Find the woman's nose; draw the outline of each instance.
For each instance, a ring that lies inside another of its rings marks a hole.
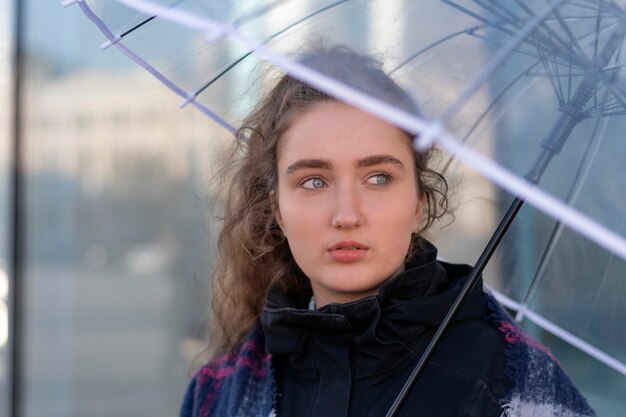
[[[332,220],[332,226],[335,228],[342,228],[342,229],[358,227],[362,225],[364,220],[357,190],[352,187],[343,187],[337,191],[335,210]]]

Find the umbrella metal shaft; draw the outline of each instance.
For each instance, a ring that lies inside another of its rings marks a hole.
[[[398,414],[402,405],[408,396],[422,371],[434,352],[441,339],[462,305],[463,301],[472,290],[480,277],[487,263],[491,257],[508,228],[521,208],[524,202],[521,198],[516,197],[479,259],[476,265],[472,270],[466,282],[430,342],[399,394],[387,413],[386,417],[396,417]]]

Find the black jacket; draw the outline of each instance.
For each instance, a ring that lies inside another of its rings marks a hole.
[[[407,269],[384,284],[377,295],[347,304],[330,304],[317,311],[308,310],[309,294],[297,300],[287,298],[274,288],[262,314],[262,323],[268,350],[273,356],[275,377],[277,382],[277,416],[284,417],[380,417],[385,415],[459,291],[469,272],[469,267],[436,262],[436,249],[425,241],[425,249]],[[502,416],[501,399],[509,391],[510,381],[505,372],[504,342],[502,334],[483,318],[489,314],[480,281],[469,296],[401,411],[400,416],[451,417],[471,416],[480,417]]]

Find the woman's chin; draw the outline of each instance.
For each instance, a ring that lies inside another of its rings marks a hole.
[[[394,275],[398,272],[399,268],[397,265],[387,265],[387,267],[381,267],[380,262],[377,265],[370,262],[357,262],[353,263],[349,263],[325,265],[322,269],[319,268],[311,274],[307,274],[310,278],[312,287],[317,300],[324,300],[325,304],[332,303],[344,303],[358,300],[369,296],[378,294],[378,289]]]
[[[346,277],[335,280],[330,283],[312,283],[313,290],[316,296],[316,299],[325,300],[325,304],[334,303],[345,303],[354,301],[378,294],[379,288],[387,279],[369,280],[364,280],[363,277],[357,278]]]

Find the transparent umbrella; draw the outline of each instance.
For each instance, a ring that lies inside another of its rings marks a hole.
[[[626,375],[626,311],[621,304],[626,292],[626,172],[622,166],[626,156],[626,80],[624,76],[626,13],[623,1],[597,0],[447,0],[435,1],[285,0],[208,2],[200,0],[69,0],[66,4],[76,3],[107,37],[103,49],[114,45],[183,98],[182,106],[193,105],[232,132],[271,81],[271,73],[259,70],[265,61],[348,103],[358,106],[418,135],[415,146],[424,148],[434,141],[450,156],[440,167],[455,179],[465,175],[455,223],[436,237],[445,258],[473,262],[483,253],[475,271],[478,275],[488,260],[486,279],[501,302],[516,312],[518,320],[528,319]],[[418,99],[421,114],[368,94],[346,78],[331,77],[323,68],[297,61],[293,55],[314,34],[322,34],[328,44],[342,44],[358,52],[383,56],[386,70]],[[488,252],[481,251],[489,239],[485,230],[495,229],[498,223],[487,220],[504,210],[503,203],[510,194],[517,196]],[[523,208],[516,219],[523,200],[534,208]]]

